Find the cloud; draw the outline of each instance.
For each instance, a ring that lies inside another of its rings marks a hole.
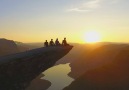
[[[76,6],[75,8],[75,6],[67,10],[69,12],[89,12],[94,10],[98,8],[101,8],[102,5],[106,3],[103,2],[108,2],[114,4],[119,2],[121,0],[89,0],[86,2],[81,3],[78,7]]]
[[[73,9],[69,9],[66,11],[72,12],[76,11],[77,12],[89,12],[90,10],[83,9],[77,8],[71,8]]]
[[[88,2],[82,3],[79,7],[73,8],[66,10],[70,12],[70,11],[83,12],[88,12],[93,10],[91,9],[95,9],[99,7],[100,6],[100,2],[103,0],[89,0]]]

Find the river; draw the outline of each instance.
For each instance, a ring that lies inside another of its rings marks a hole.
[[[55,66],[51,68],[50,68],[44,72],[43,73],[45,76],[41,78],[49,81],[53,84],[46,90],[61,90],[70,84],[70,83],[74,80],[67,75],[71,70],[71,66],[70,68],[69,63],[65,64],[62,64]]]

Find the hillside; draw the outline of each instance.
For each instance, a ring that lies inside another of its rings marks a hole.
[[[77,78],[73,83],[72,81],[72,84],[64,89],[65,90],[128,90],[129,88],[129,59],[129,50],[123,50],[121,51],[117,54],[117,55],[113,60],[113,61],[109,63],[99,67],[97,67],[91,70],[89,70],[82,75]]]
[[[19,52],[19,50],[17,46],[13,40],[1,39],[0,40],[0,56],[11,54],[13,54]]]
[[[77,78],[78,77],[87,71],[91,69],[95,69],[94,68],[102,66],[108,63],[112,62],[118,53],[122,50],[129,50],[129,45],[127,44],[118,44],[114,43],[114,44],[101,45],[91,50],[89,50],[83,49],[83,53],[81,53],[81,54],[78,58],[77,57],[75,61],[74,59],[72,63],[71,61],[70,67],[71,65],[71,73],[69,73],[70,76],[74,78]],[[88,46],[84,47],[87,48],[87,47]]]

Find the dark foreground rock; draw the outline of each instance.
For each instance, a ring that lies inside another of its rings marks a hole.
[[[11,55],[0,57],[0,90],[25,90],[25,88],[30,84],[30,80],[31,81],[35,78],[42,72],[51,67],[55,64],[55,62],[67,54],[72,48],[72,46],[68,46],[64,47],[55,47],[41,48],[28,51]]]

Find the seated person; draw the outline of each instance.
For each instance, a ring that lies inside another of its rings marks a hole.
[[[57,46],[60,46],[60,44],[58,40],[58,37],[55,42],[56,47]]]
[[[52,38],[49,44],[50,46],[54,46],[55,45],[53,41],[53,40]]]
[[[47,39],[44,43],[44,46],[47,47],[48,47],[48,44]]]
[[[63,41],[62,42],[63,47],[64,46],[68,46],[69,44],[68,45],[65,37]]]

